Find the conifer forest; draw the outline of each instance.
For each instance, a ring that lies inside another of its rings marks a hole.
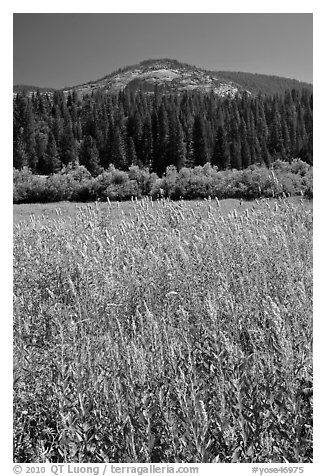
[[[147,94],[142,91],[123,91],[115,95],[98,92],[81,97],[74,91],[66,96],[61,90],[50,93],[33,92],[29,95],[19,91],[14,98],[14,151],[13,164],[16,169],[29,168],[33,174],[48,175],[58,172],[66,165],[83,165],[95,178],[112,164],[115,168],[126,171],[131,166],[137,165],[161,176],[171,164],[177,168],[203,166],[208,162],[220,170],[233,169],[244,169],[254,164],[263,164],[268,167],[277,159],[287,161],[298,157],[312,166],[313,156],[312,131],[313,113],[312,91],[295,89],[269,96],[245,94],[235,98],[222,98],[212,94],[204,94],[186,91],[177,95],[165,95],[157,88],[153,94]]]

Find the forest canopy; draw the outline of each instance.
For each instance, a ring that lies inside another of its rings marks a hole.
[[[312,130],[313,126],[313,100],[312,91],[292,89],[281,95],[266,96],[243,94],[233,99],[187,91],[181,94],[165,94],[157,88],[153,94],[126,90],[114,95],[98,91],[82,98],[74,91],[66,96],[61,90],[46,94],[39,91],[28,94],[19,91],[14,97],[14,113],[13,136],[14,145],[13,164],[15,169],[29,168],[33,174],[48,175],[58,172],[68,165],[83,165],[93,177],[100,175],[112,164],[116,169],[126,171],[132,166],[145,168],[161,177],[169,166],[175,166],[178,172],[184,167],[191,168],[209,163],[220,170],[234,169],[241,170],[255,164],[269,167],[275,160],[290,161],[296,157],[312,166],[313,160]]]

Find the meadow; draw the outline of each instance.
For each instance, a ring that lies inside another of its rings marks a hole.
[[[250,202],[231,200],[178,201],[145,199],[122,203],[14,205],[14,462],[132,462],[139,463],[308,462],[312,462],[312,201],[297,198],[262,199]]]

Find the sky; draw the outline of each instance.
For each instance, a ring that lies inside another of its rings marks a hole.
[[[98,79],[121,67],[135,64],[146,59],[163,58],[171,58],[210,70],[242,71],[277,75],[313,83],[313,15],[308,13],[136,13],[72,14],[17,13],[13,15],[13,83],[58,88],[71,86]]]

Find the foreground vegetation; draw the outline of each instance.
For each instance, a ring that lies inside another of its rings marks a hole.
[[[219,200],[208,200],[194,204],[161,200],[155,203],[148,199],[132,203],[132,213],[122,205],[108,203],[106,213],[98,206],[85,206],[73,217],[31,218],[16,225],[14,232],[14,433],[14,460],[20,462],[312,462],[312,212],[303,199],[294,204],[285,199],[256,201],[249,209],[244,205],[229,213],[222,213]],[[119,211],[120,220],[111,219]]]
[[[121,221],[123,216],[134,216],[135,212],[136,199],[122,202],[117,201],[113,202],[108,207],[108,201],[88,203],[74,202],[31,203],[13,205],[13,223],[17,224],[23,221],[32,220],[39,218],[43,219],[57,219],[60,215],[60,219],[67,218],[68,220],[75,219],[78,214],[82,211],[91,210],[95,208],[102,213],[104,219],[109,219],[110,227],[114,224]],[[251,201],[246,201],[234,199],[219,200],[219,211],[223,216],[235,210],[242,211],[245,206],[249,210],[257,206],[257,202],[253,200]],[[194,209],[194,211],[200,206],[198,201],[193,200],[182,201],[182,206],[186,206],[188,210]],[[150,201],[152,212],[163,205],[161,200],[151,201]],[[301,197],[291,197],[286,200],[294,204],[298,204]],[[305,203],[307,207],[312,209],[313,205],[313,200],[306,200]],[[271,199],[269,203],[278,202],[278,199]]]

